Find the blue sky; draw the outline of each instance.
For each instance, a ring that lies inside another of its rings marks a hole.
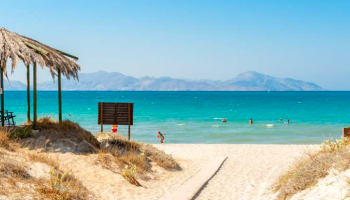
[[[287,77],[314,82],[330,90],[350,90],[349,78],[350,70],[350,1],[328,1],[324,0],[312,1],[303,0],[283,1],[194,1],[140,1],[74,0],[70,1],[5,0],[1,1],[0,26],[40,41],[56,48],[78,56],[83,72],[94,72],[99,70],[114,71],[138,77],[145,76],[169,76],[178,78],[224,80],[232,78],[245,71],[256,71],[278,77]],[[20,66],[11,77],[11,80],[25,80],[24,67]],[[47,69],[39,72],[40,81],[51,80]]]

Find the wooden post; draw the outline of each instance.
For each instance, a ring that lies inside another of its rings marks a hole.
[[[34,100],[33,98],[34,102],[33,115],[33,125],[34,129],[36,127],[37,117],[37,82],[36,63],[34,63],[33,68],[33,86]]]
[[[1,82],[1,124],[4,128],[5,123],[4,110],[4,79],[3,70],[0,64]]]
[[[103,132],[103,104],[101,101],[100,105],[101,109],[101,114],[100,112],[101,116],[99,117],[101,117],[100,122],[101,120],[101,132]]]
[[[130,108],[131,104],[129,102],[128,107],[128,140],[130,140],[131,130],[131,124],[130,126],[131,122],[131,106]]]
[[[58,93],[59,109],[59,123],[63,122],[62,121],[62,106],[61,91],[61,71],[62,70],[58,69]]]
[[[27,121],[30,122],[30,115],[31,117],[30,110],[30,66],[28,63],[27,68]]]

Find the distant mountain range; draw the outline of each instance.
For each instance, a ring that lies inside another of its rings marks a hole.
[[[225,81],[195,80],[178,79],[167,77],[162,77],[158,78],[150,77],[136,78],[131,76],[127,76],[117,72],[111,72],[100,71],[93,73],[83,73],[79,74],[79,81],[63,79],[62,82],[62,90],[97,91],[119,91],[117,90],[125,91],[129,90],[134,91],[268,91],[317,91],[326,90],[314,83],[291,79],[292,78],[277,78],[252,71],[245,72],[232,79]],[[26,90],[26,85],[18,81],[11,81],[9,85],[5,80],[5,90]],[[38,83],[38,90],[57,90],[57,82],[47,81],[49,82]]]

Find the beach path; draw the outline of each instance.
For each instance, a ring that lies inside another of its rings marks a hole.
[[[196,195],[214,175],[215,175],[222,165],[227,158],[228,157],[215,157],[217,158],[210,159],[207,163],[202,166],[201,165],[201,169],[187,180],[179,187],[175,190],[174,190],[162,199],[163,200],[192,200]]]
[[[231,199],[238,200],[255,200],[274,199],[275,195],[270,190],[271,186],[281,173],[285,172],[292,164],[304,154],[304,152],[315,150],[318,145],[267,145],[221,144],[168,144],[164,145],[155,145],[159,148],[172,155],[176,158],[197,160],[203,164],[203,160],[209,160],[216,157],[228,156],[228,157],[217,173],[197,195],[195,200],[227,200]]]

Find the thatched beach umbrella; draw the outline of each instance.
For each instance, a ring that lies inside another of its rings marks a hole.
[[[74,61],[66,57],[74,58],[72,59],[77,60],[79,58],[69,54],[53,48],[27,37],[9,31],[3,28],[0,28],[0,57],[1,97],[1,114],[2,126],[4,126],[4,93],[3,81],[4,74],[8,79],[6,65],[11,59],[11,71],[12,73],[21,60],[27,68],[27,83],[28,121],[30,121],[30,75],[29,73],[30,65],[33,65],[33,79],[34,101],[33,121],[35,126],[37,118],[37,84],[36,67],[38,63],[42,68],[47,67],[50,71],[53,78],[56,76],[58,77],[59,105],[59,121],[62,122],[61,90],[61,74],[69,79],[70,78],[78,79],[78,71],[80,70],[80,66]]]

